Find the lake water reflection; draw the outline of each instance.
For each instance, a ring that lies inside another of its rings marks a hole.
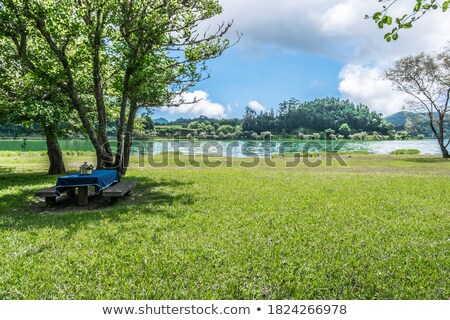
[[[260,141],[170,141],[134,140],[133,154],[144,153],[160,154],[162,152],[179,152],[183,154],[207,154],[221,156],[244,157],[252,157],[256,156],[263,157],[272,154],[280,154],[287,153],[324,151],[326,147],[341,151],[364,151],[375,154],[388,154],[393,151],[399,149],[418,149],[421,154],[440,154],[440,150],[436,140],[431,139],[427,140],[387,141],[322,141],[318,140],[312,141],[295,140],[266,142]],[[17,139],[13,140],[0,140],[0,150],[13,151],[46,151],[46,145],[45,140],[28,140]],[[76,139],[62,139],[60,144],[63,151],[73,150],[80,151],[93,151],[92,146],[88,140]],[[116,143],[112,142],[113,147]]]

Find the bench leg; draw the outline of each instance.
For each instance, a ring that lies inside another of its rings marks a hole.
[[[67,191],[67,194],[69,198],[75,198],[75,194],[76,190],[74,187],[74,189]]]
[[[45,197],[45,203],[48,205],[52,205],[56,204],[56,196],[52,196],[50,197]]]
[[[81,186],[83,187],[78,187],[78,204],[81,206],[86,206],[88,203],[88,187],[86,186]]]

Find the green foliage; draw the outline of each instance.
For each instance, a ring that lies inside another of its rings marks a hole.
[[[339,128],[338,131],[338,132],[346,138],[348,138],[348,137],[351,133],[351,129],[347,123],[342,124]]]
[[[388,122],[384,121],[381,114],[369,110],[367,106],[360,104],[356,105],[347,100],[342,100],[335,98],[324,98],[306,102],[301,102],[295,99],[282,102],[276,114],[272,111],[258,114],[253,110],[249,108],[246,109],[242,123],[243,130],[246,131],[252,130],[258,133],[265,131],[270,131],[275,133],[292,132],[296,130],[306,130],[314,132],[319,132],[328,129],[338,131],[340,127],[343,123],[347,123],[352,129],[366,131],[376,131],[386,134],[388,130],[392,127]]]
[[[433,133],[429,123],[429,113],[402,111],[389,116],[385,119],[390,122],[394,125],[394,129],[398,131],[407,131],[411,135],[416,137],[421,136],[432,137]],[[445,127],[446,131],[450,130],[450,122],[446,117],[443,122]],[[438,118],[437,114],[433,115]]]
[[[164,127],[157,128],[156,133],[158,137],[165,138],[187,138],[188,134],[195,136],[197,130],[193,129],[185,128],[171,127],[162,126]]]
[[[226,134],[235,132],[235,128],[233,126],[229,125],[221,125],[217,130],[218,133],[221,133]]]
[[[408,29],[412,28],[414,23],[430,11],[438,10],[439,9],[443,12],[447,12],[450,2],[450,0],[441,1],[435,0],[416,0],[416,1],[410,12],[404,14],[400,17],[392,17],[390,14],[392,8],[399,0],[377,0],[383,4],[382,10],[377,12],[370,16],[366,14],[366,19],[372,19],[378,26],[381,30],[387,26],[390,27],[395,20],[395,27],[392,27],[389,32],[385,33],[384,38],[387,42],[391,42],[393,40],[397,40],[399,36],[399,32],[403,29]]]
[[[368,134],[365,132],[358,132],[360,133],[356,133],[349,136],[349,139],[354,140],[366,140],[368,138]]]
[[[404,131],[398,131],[396,134],[395,138],[398,140],[406,140],[410,137],[408,131],[402,130]]]
[[[420,151],[416,149],[398,149],[393,151],[389,154],[396,155],[405,155],[403,154],[415,155],[420,153]]]
[[[142,123],[135,124],[138,107],[156,107],[166,105],[177,105],[185,103],[176,97],[207,77],[206,61],[218,56],[231,45],[226,36],[231,24],[225,22],[203,32],[199,26],[202,22],[222,13],[222,8],[217,0],[184,1],[179,0],[167,1],[140,0],[132,1],[103,0],[90,2],[82,1],[59,1],[55,0],[39,1],[9,0],[0,2],[0,45],[6,44],[12,49],[11,64],[24,66],[25,79],[30,78],[44,87],[56,90],[70,102],[72,109],[76,111],[90,140],[95,148],[99,159],[105,166],[113,166],[109,140],[107,136],[107,124],[117,120],[117,139],[121,141],[116,150],[116,163],[128,160],[128,154],[122,157],[122,152],[131,152],[129,139],[123,140],[125,131],[142,131]],[[125,174],[126,163],[120,171]]]
[[[207,121],[206,122],[194,121],[195,122],[191,122],[188,126],[188,129],[192,129],[197,131],[199,133],[209,133],[207,134],[213,133],[215,132],[215,128]]]

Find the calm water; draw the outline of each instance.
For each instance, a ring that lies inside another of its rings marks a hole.
[[[327,142],[323,141],[277,141],[272,142],[250,141],[203,141],[199,142],[177,141],[166,141],[134,140],[133,153],[149,153],[158,154],[162,152],[172,152],[176,151],[186,154],[196,154],[227,155],[235,157],[260,156],[268,156],[272,154],[292,153],[295,152],[308,151],[312,152],[325,150],[325,148],[343,151],[365,151],[376,154],[388,154],[393,151],[399,149],[418,149],[421,154],[440,154],[439,146],[435,140],[395,141],[344,141],[346,142],[330,141],[327,147]],[[46,151],[46,145],[45,140],[26,140],[26,144],[21,138],[14,140],[0,140],[0,150],[7,151]],[[93,147],[88,140],[78,139],[59,140],[62,149],[65,151],[71,150],[82,151],[93,151]]]

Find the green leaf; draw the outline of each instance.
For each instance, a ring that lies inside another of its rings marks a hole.
[[[373,20],[376,21],[378,21],[382,15],[382,13],[380,12],[376,12],[373,16]]]
[[[442,11],[445,12],[447,11],[450,3],[450,1],[445,1],[442,6]]]
[[[392,17],[388,16],[387,15],[386,23],[389,25],[393,24],[392,23]]]
[[[422,7],[422,0],[417,0],[417,2],[414,8],[414,12],[418,12]]]
[[[401,24],[401,28],[407,29],[412,28],[412,22],[410,21],[406,23],[402,25]]]
[[[399,37],[397,33],[394,33],[392,36],[393,41],[394,40],[397,40],[398,38]]]

